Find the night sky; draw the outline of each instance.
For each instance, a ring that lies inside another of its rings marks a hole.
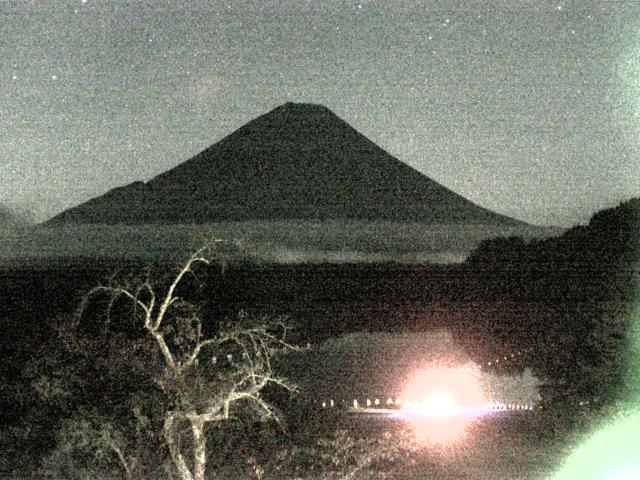
[[[484,207],[533,223],[567,225],[586,221],[592,212],[640,194],[640,4],[634,1],[426,2],[410,1],[368,2],[210,2],[77,0],[56,2],[26,1],[0,2],[0,203],[33,210],[39,221],[112,188],[138,180],[146,180],[182,162],[255,117],[287,101],[322,103],[388,152],[437,181]]]

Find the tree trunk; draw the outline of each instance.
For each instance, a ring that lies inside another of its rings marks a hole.
[[[204,432],[204,421],[200,419],[191,419],[191,426],[193,435],[194,447],[194,480],[204,480],[206,465],[206,438]]]
[[[174,430],[173,426],[174,418],[174,413],[168,413],[164,423],[164,436],[167,443],[174,466],[177,468],[181,480],[194,480],[194,477],[188,467],[180,450],[180,446],[176,444],[174,436]]]

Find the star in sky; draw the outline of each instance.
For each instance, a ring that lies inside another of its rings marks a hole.
[[[351,2],[348,8],[334,2],[301,2],[290,0],[226,4],[211,0],[147,2],[83,1],[72,3],[10,2],[0,10],[0,32],[13,41],[0,44],[0,57],[11,69],[3,75],[11,94],[0,96],[0,128],[6,141],[0,142],[0,203],[23,201],[41,206],[41,220],[110,189],[137,180],[147,180],[179,164],[256,117],[289,100],[323,104],[398,159],[484,207],[530,222],[568,225],[587,220],[592,212],[638,194],[640,146],[640,60],[640,4],[634,1],[603,2],[599,0],[531,2],[515,0],[486,6],[481,2]],[[83,18],[68,18],[75,9]]]

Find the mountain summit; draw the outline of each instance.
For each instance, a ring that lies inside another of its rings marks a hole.
[[[517,225],[521,222],[481,208],[393,157],[362,135],[323,105],[287,103],[253,120],[192,158],[145,183],[137,182],[118,188],[59,214],[46,223],[121,223],[130,224],[153,223],[206,223],[226,221],[305,219],[318,220],[341,219],[458,224]]]

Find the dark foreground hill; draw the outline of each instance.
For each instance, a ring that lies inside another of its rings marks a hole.
[[[467,263],[446,266],[354,265],[232,265],[224,273],[215,265],[194,275],[180,295],[201,305],[206,326],[237,315],[240,309],[259,315],[285,314],[299,327],[291,333],[312,344],[312,351],[320,361],[333,352],[351,351],[348,339],[363,339],[363,349],[374,350],[393,367],[397,359],[387,348],[377,348],[368,338],[380,338],[378,331],[393,332],[401,339],[413,338],[423,346],[422,337],[407,333],[446,328],[480,365],[501,357],[487,371],[503,374],[527,367],[550,382],[542,397],[554,409],[537,424],[545,426],[534,432],[536,446],[548,442],[542,435],[556,436],[558,423],[555,412],[569,412],[585,399],[604,398],[624,380],[631,356],[623,344],[627,327],[633,318],[628,311],[636,302],[637,273],[623,266],[637,261],[640,203],[633,201],[595,215],[588,227],[577,227],[558,239],[525,244],[515,240],[486,242]],[[0,478],[33,478],[42,458],[59,458],[67,466],[69,456],[50,457],[53,447],[64,448],[63,420],[83,412],[111,415],[113,411],[131,412],[130,403],[142,385],[133,374],[126,378],[134,388],[130,391],[116,386],[111,363],[94,350],[87,351],[86,370],[79,370],[74,356],[56,354],[61,343],[56,321],[74,312],[83,294],[105,277],[126,278],[148,270],[162,283],[169,279],[162,272],[174,266],[149,266],[147,262],[131,265],[90,259],[85,263],[45,264],[40,270],[30,267],[0,270],[0,286],[6,300],[0,315],[0,354],[4,361],[0,377],[0,416],[4,422],[0,438]],[[76,377],[80,371],[95,386],[60,403],[47,396],[66,382],[70,364]],[[103,339],[137,331],[126,315],[105,324],[98,314],[85,326]],[[317,348],[325,338],[358,331],[368,332],[337,339],[343,350]],[[335,369],[345,385],[361,390],[349,371]],[[371,374],[371,381],[379,373],[369,355],[357,359]],[[530,353],[507,362],[506,354],[525,350]],[[127,350],[124,364],[134,370],[132,350]],[[500,426],[496,437],[503,438],[505,430]],[[510,439],[505,450],[519,443]],[[337,384],[325,386],[334,394]],[[292,414],[287,424],[297,425]],[[315,362],[317,370],[329,366]],[[94,450],[84,459],[94,460]],[[517,478],[511,472],[502,478]],[[300,415],[305,424],[309,416]],[[511,241],[515,247],[505,250]]]
[[[620,203],[617,207],[602,210],[594,214],[587,226],[576,226],[566,231],[560,237],[527,242],[518,237],[500,238],[484,240],[470,256],[466,262],[472,265],[498,267],[509,265],[553,265],[557,267],[575,265],[602,266],[606,269],[632,266],[640,260],[640,197]]]
[[[476,299],[498,306],[502,309],[510,305],[522,308],[518,315],[495,314],[487,317],[487,321],[477,323],[484,334],[499,341],[528,346],[537,352],[532,361],[538,363],[540,375],[556,383],[553,393],[558,401],[580,398],[638,398],[638,373],[640,369],[640,331],[638,301],[640,282],[640,197],[622,203],[616,207],[600,211],[593,215],[588,225],[571,228],[559,237],[526,242],[514,237],[483,241],[465,262],[467,287]]]
[[[159,223],[208,223],[228,221],[309,219],[319,221],[337,219],[415,222],[430,224],[458,224],[523,226],[527,224],[482,208],[434,181],[390,155],[323,106],[308,104],[287,103],[255,119],[189,160],[145,183],[137,182],[111,191],[64,212],[51,219],[47,225],[71,223],[134,224]]]

